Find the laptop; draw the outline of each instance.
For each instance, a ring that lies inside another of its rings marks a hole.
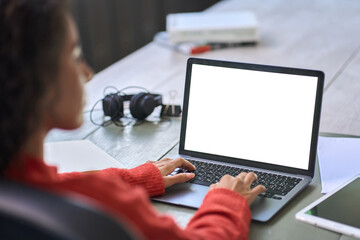
[[[167,189],[165,195],[153,198],[157,201],[194,208],[199,207],[211,184],[219,181],[223,175],[228,174],[235,176],[244,171],[257,173],[259,180],[252,185],[262,184],[267,187],[267,192],[258,196],[251,206],[253,220],[264,222],[268,221],[282,208],[311,182],[314,174],[322,97],[324,82],[324,73],[320,71],[214,60],[194,58],[189,58],[187,64],[185,87],[179,149],[179,155],[188,160],[196,166],[195,177],[189,182],[175,185]],[[176,169],[173,174],[182,173],[184,169]]]

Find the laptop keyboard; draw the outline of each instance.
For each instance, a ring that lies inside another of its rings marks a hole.
[[[294,188],[301,180],[301,178],[298,178],[269,173],[257,171],[253,171],[258,177],[258,181],[254,182],[251,186],[252,188],[260,184],[265,186],[267,190],[266,193],[260,194],[260,196],[271,198],[279,200]],[[242,172],[251,172],[251,170],[240,168],[233,167],[224,165],[211,163],[207,162],[197,161],[186,159],[190,162],[196,167],[195,177],[188,182],[208,186],[219,181],[221,177],[227,174],[232,176],[236,176]],[[177,174],[183,172],[189,172],[185,170],[178,168],[172,174]]]

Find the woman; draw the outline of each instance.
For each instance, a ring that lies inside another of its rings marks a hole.
[[[122,219],[126,219],[129,225],[145,238],[156,239],[247,239],[251,216],[249,206],[258,194],[266,190],[262,185],[250,190],[250,184],[257,179],[255,173],[243,173],[236,177],[226,175],[217,183],[212,185],[203,203],[185,229],[180,228],[170,217],[159,215],[150,204],[149,196],[164,194],[165,188],[177,183],[185,182],[194,177],[194,173],[184,173],[173,176],[167,176],[177,167],[194,170],[194,166],[184,159],[166,159],[156,162],[150,162],[129,170],[112,168],[92,173],[75,173],[58,174],[56,168],[45,164],[43,160],[43,145],[46,134],[53,128],[74,129],[83,124],[82,111],[84,104],[84,83],[91,78],[92,72],[83,59],[79,45],[77,29],[63,0],[0,0],[0,100],[2,115],[0,122],[1,141],[0,160],[0,172],[3,177],[59,194],[66,195],[81,194]]]

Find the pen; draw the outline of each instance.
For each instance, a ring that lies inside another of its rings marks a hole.
[[[198,54],[207,52],[213,50],[226,48],[230,48],[248,45],[252,45],[256,43],[254,42],[236,42],[232,43],[211,43],[202,45],[194,46],[189,50],[189,53],[194,54]]]
[[[256,43],[254,42],[235,42],[231,43],[211,43],[203,45],[195,46],[190,49],[190,53],[193,54],[198,54],[207,52],[213,50],[226,48],[230,48],[248,45],[252,45]]]
[[[198,54],[210,51],[211,50],[211,46],[209,45],[202,45],[200,46],[196,46],[190,49],[190,53],[193,54]]]
[[[187,54],[194,54],[192,55],[204,53],[212,50],[237,47],[248,45],[253,45],[257,43],[255,42],[224,42],[218,43],[214,42],[206,43],[193,43],[189,42],[179,43],[174,43],[170,42],[168,38],[168,34],[165,32],[160,32],[154,35],[154,41],[162,45],[163,46],[173,49],[173,50]]]

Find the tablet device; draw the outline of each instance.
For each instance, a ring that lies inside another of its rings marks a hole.
[[[353,237],[360,238],[360,174],[359,174],[337,188],[333,191],[325,195],[300,211],[296,215],[296,219],[317,226]]]

